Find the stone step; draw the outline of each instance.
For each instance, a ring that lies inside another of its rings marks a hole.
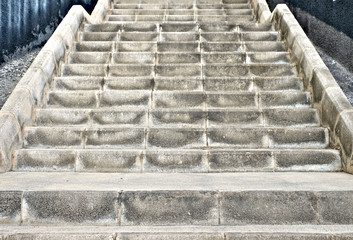
[[[146,108],[136,109],[122,109],[118,110],[110,109],[56,109],[49,108],[45,109],[38,109],[36,112],[36,126],[62,126],[67,125],[98,126],[117,125],[132,126],[164,126],[187,127],[206,127],[228,126],[279,127],[320,126],[319,117],[316,109],[288,109],[284,108],[270,109],[220,109],[214,110],[210,109],[206,110],[184,109],[160,109],[150,110]]]
[[[118,5],[131,4],[141,4],[139,3],[146,4],[155,4],[168,5],[168,7],[179,6],[192,6],[194,5],[189,3],[191,2],[190,1],[184,0],[185,1],[165,0],[152,0],[148,1],[144,0],[145,1],[137,0],[114,0],[113,3]],[[245,4],[250,2],[247,0],[197,0],[194,4]]]
[[[85,33],[81,33],[81,36],[80,41],[103,41],[108,42],[106,41],[114,42],[118,40],[118,33],[112,32],[83,32]]]
[[[198,28],[201,32],[201,33],[206,32],[264,32],[272,31],[271,32],[275,31],[273,25],[268,23],[237,23],[239,24],[231,23],[219,23],[210,22],[206,23],[200,23],[195,30]],[[138,22],[126,24],[116,24],[108,22],[97,24],[84,24],[83,32],[117,32],[121,31],[126,32],[157,32],[160,28],[160,24],[148,23],[144,23]]]
[[[108,63],[117,64],[169,64],[196,63],[213,64],[220,63],[227,64],[231,63],[238,64],[256,64],[260,63],[265,64],[265,63],[272,64],[290,64],[290,54],[285,52],[271,53],[262,52],[252,53],[227,53],[223,52],[219,53],[212,53],[206,52],[202,53],[176,52],[178,53],[168,52],[157,53],[149,52],[120,52],[116,53],[104,52],[71,52],[68,57],[68,64],[110,64]]]
[[[60,65],[59,77],[55,77],[48,90],[44,107],[34,109],[34,126],[23,126],[23,148],[14,151],[11,157],[11,172],[0,174],[0,239],[153,239],[324,239],[353,238],[353,178],[343,173],[339,150],[329,149],[330,131],[320,125],[319,110],[312,108],[310,92],[303,92],[303,82],[280,35],[271,23],[258,23],[250,0],[113,0],[101,24],[85,24],[80,28],[72,50],[65,53],[65,63]]]
[[[189,53],[196,52],[200,52],[200,43],[198,42],[178,42],[172,41],[170,42],[158,42],[157,45],[157,52],[191,52]]]
[[[63,91],[97,90],[151,90],[190,91],[220,91],[225,92],[252,91],[256,91],[260,92],[265,91],[285,91],[302,90],[302,79],[295,77],[252,77],[234,78],[206,77],[202,78],[198,77],[190,77],[186,78],[174,77],[88,77],[72,76],[70,77],[58,77],[54,78],[54,90]]]
[[[147,126],[148,116],[148,109],[140,108],[131,109],[127,108],[128,109],[113,110],[109,108],[92,110],[88,109],[69,109],[65,108],[61,109],[48,109],[38,109],[36,112],[36,122],[37,126],[55,126],[70,125],[95,126],[118,125],[122,125],[126,126],[130,125],[139,126]]]
[[[230,127],[196,128],[171,127],[163,128],[123,127],[94,127],[90,128],[75,126],[77,127],[27,127],[24,132],[25,139],[24,148],[49,148],[53,147],[60,148],[142,148],[146,147],[151,148],[203,148],[207,147],[212,148],[220,148],[224,147],[239,148],[322,148],[327,148],[329,139],[327,129],[318,127],[298,127],[294,128],[278,127]]]
[[[56,91],[48,93],[48,106],[52,107],[83,108],[116,107],[133,107],[141,106],[155,108],[198,108],[202,109],[206,107],[209,108],[249,108],[294,107],[310,107],[311,103],[311,98],[310,93],[298,91],[285,91],[263,92],[259,93],[253,92],[204,92],[192,91],[188,92],[178,91],[157,91],[139,90],[121,91],[117,90],[95,91],[90,91]]]
[[[155,10],[159,10],[164,9],[168,12],[179,13],[184,13],[186,10],[194,12],[193,7],[193,5],[168,5],[170,6],[163,4],[130,4],[126,3],[128,4],[113,4],[113,10],[116,9],[138,9]],[[250,5],[246,3],[236,3],[234,4],[195,4],[195,8],[198,9],[251,9]]]
[[[160,35],[159,41],[164,42],[192,42],[199,41],[200,39],[200,35],[199,33],[177,32],[161,32]]]
[[[91,148],[145,148],[145,135],[146,129],[141,127],[137,128],[128,128],[124,127],[116,128],[108,127],[110,128],[96,128],[74,127],[28,127],[24,132],[26,139],[24,144],[25,148],[36,148],[41,147],[48,148],[52,147],[61,148],[84,148],[82,147]]]
[[[310,94],[296,91],[290,92],[270,92],[258,94],[251,92],[225,93],[208,93],[188,92],[190,93],[182,92],[168,92],[158,91],[154,93],[152,107],[155,108],[183,108],[187,107],[192,108],[202,108],[206,107],[211,108],[255,108],[259,106],[261,108],[273,106],[274,107],[289,107],[310,106]]]
[[[237,42],[202,42],[200,43],[202,52],[238,52],[287,52],[287,51],[283,42],[273,41],[251,41],[249,42],[241,42],[243,43]]]
[[[48,105],[52,107],[82,108],[94,108],[105,107],[109,108],[116,107],[136,107],[138,106],[149,107],[151,103],[151,91],[144,90],[124,91],[117,91],[112,90],[108,91],[83,91],[59,92],[61,91],[53,92],[48,93]]]
[[[318,115],[317,110],[311,109],[274,109],[252,110],[237,110],[221,109],[217,110],[207,110],[207,127],[225,126],[252,126],[256,127],[261,126],[268,126],[272,127],[277,126],[287,127],[312,126],[319,126],[320,124]]]
[[[193,18],[189,20],[184,20],[176,19],[172,17],[168,17],[172,20],[167,20],[162,16],[158,16],[140,15],[136,16],[130,15],[110,15],[107,20],[111,23],[116,24],[127,24],[142,23],[146,23],[157,24],[161,22],[176,23],[188,23],[192,24],[196,21],[203,23],[212,22],[210,21],[222,23],[226,21],[229,22],[234,22],[235,24],[248,23],[256,23],[255,17],[250,15],[241,15],[225,16],[215,15],[217,16],[212,15],[208,16],[198,16]]]
[[[9,240],[39,239],[44,240],[74,240],[115,239],[132,240],[136,239],[157,240],[165,239],[174,240],[227,240],[246,239],[250,240],[263,239],[269,240],[292,239],[296,240],[331,239],[349,239],[353,237],[353,225],[325,225],[297,225],[293,226],[289,225],[268,225],[224,226],[119,226],[118,228],[113,226],[82,226],[68,225],[64,227],[54,226],[47,227],[43,226],[36,226],[36,229],[31,226],[19,226],[5,225],[0,233],[3,238]]]
[[[108,15],[115,15],[126,16],[130,15],[141,16],[192,16],[205,16],[209,15],[213,16],[222,15],[226,16],[235,15],[254,15],[253,10],[249,8],[247,9],[206,9],[198,9],[194,10],[192,9],[188,10],[186,9],[155,9],[112,9]]]
[[[231,64],[225,63],[227,64],[207,64],[202,67],[203,75],[207,77],[235,77],[253,75],[251,76],[274,77],[293,77],[297,76],[297,72],[295,67],[291,64],[287,64],[285,63],[281,64],[269,63],[243,64]],[[158,71],[158,65],[157,68]]]
[[[125,42],[118,42],[116,45],[116,47],[117,51],[122,52],[155,52],[157,48],[157,43],[155,42],[144,42],[132,41],[129,41]],[[197,45],[197,43],[193,43],[193,47],[195,45]]]
[[[168,36],[168,41],[152,42],[145,41],[141,42],[137,41],[124,41],[115,43],[111,41],[96,41],[80,42],[75,44],[75,51],[82,52],[106,52],[118,50],[120,52],[153,52],[156,50],[159,52],[200,52],[200,50],[204,52],[265,52],[283,52],[288,53],[283,42],[269,41],[251,41],[239,43],[229,42],[196,42],[198,41],[175,42],[181,35],[176,36],[174,33]]]
[[[116,42],[111,41],[111,42],[96,41],[92,41],[88,42],[87,41],[83,42],[76,42],[74,46],[74,51],[81,52],[110,52],[115,51],[116,47]]]
[[[283,91],[302,90],[302,86],[303,84],[301,79],[296,77],[257,77],[249,78],[245,77],[239,78],[232,78],[210,77],[204,77],[204,87],[205,91],[219,91],[223,92],[244,91],[251,91],[254,89],[259,92],[266,91]]]
[[[208,42],[233,42],[241,43],[239,42],[269,41],[273,41],[277,42],[279,40],[279,36],[277,32],[244,32],[240,33],[230,32],[205,32],[201,33],[193,32],[164,32],[160,33],[154,32],[124,32],[120,33],[116,32],[82,32],[80,40],[82,42],[88,41],[89,42],[99,41],[97,42],[115,42],[113,41],[124,42],[134,41],[141,42],[193,42],[197,41]]]
[[[146,226],[233,226],[266,225],[266,229],[273,229],[275,225],[282,225],[285,229],[288,225],[323,226],[329,231],[331,225],[347,225],[352,224],[352,218],[353,181],[351,175],[344,173],[264,173],[185,174],[167,173],[125,174],[113,173],[109,174],[89,173],[10,173],[0,174],[0,195],[2,200],[1,217],[2,221],[8,224],[26,226],[35,226],[90,225],[92,230],[96,230],[94,225],[107,226],[131,226],[132,229],[139,225]]]
[[[288,149],[275,150],[263,149],[244,149],[224,150],[220,149],[214,150],[181,150],[169,149],[157,150],[133,149],[129,150],[109,149],[25,149],[20,149],[15,154],[13,171],[28,172],[62,172],[66,171],[85,172],[134,172],[138,173],[159,172],[202,172],[206,173],[211,172],[222,172],[277,171],[341,171],[341,166],[339,152],[335,150],[317,149],[302,149],[298,150]]]
[[[249,76],[266,77],[295,77],[297,74],[297,70],[292,64],[279,62],[281,63],[263,63],[252,63],[248,64],[236,63],[232,64],[228,63],[216,63],[204,64],[196,63],[192,64],[188,63],[158,64],[146,63],[100,64],[62,64],[62,76],[86,76],[103,77],[107,76],[112,77],[152,77],[155,75],[158,77],[200,77],[203,75],[206,77],[245,77]],[[114,61],[119,61],[120,55],[115,55]],[[145,56],[153,57],[153,55],[146,54]],[[211,55],[205,55],[205,59]],[[180,44],[175,46],[179,48]],[[130,57],[134,57],[131,53]],[[256,57],[252,58],[256,61]],[[212,55],[217,56],[222,57],[219,55]]]
[[[234,31],[245,32],[255,32],[262,31],[260,32],[267,31],[275,31],[274,27],[272,24],[268,23],[255,23],[257,24],[251,23],[236,23],[238,24],[232,23],[218,23],[211,22],[207,23],[201,23],[199,27],[201,32],[230,32]]]
[[[115,77],[113,76],[121,77],[128,76],[132,77],[137,76],[141,77],[142,76],[153,76],[154,70],[154,64],[96,64],[62,64],[62,76],[98,76],[102,77],[107,76]]]

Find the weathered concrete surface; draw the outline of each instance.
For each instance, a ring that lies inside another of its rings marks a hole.
[[[23,240],[28,238],[42,240],[55,239],[69,239],[80,240],[103,239],[111,240],[114,239],[123,239],[127,240],[134,239],[151,239],[155,240],[170,239],[174,240],[183,239],[189,240],[194,239],[203,239],[210,240],[216,239],[223,240],[225,236],[228,239],[291,239],[327,239],[331,240],[338,239],[349,239],[352,235],[352,226],[315,226],[311,225],[307,226],[303,225],[290,226],[280,225],[268,225],[264,226],[258,225],[252,225],[248,226],[199,226],[195,227],[191,226],[171,226],[162,227],[146,226],[148,227],[141,226],[125,227],[127,226],[111,227],[87,227],[78,226],[72,227],[68,226],[64,227],[24,227],[26,226],[19,227],[11,226],[3,227],[0,231],[2,236],[12,240]]]
[[[328,149],[330,138],[332,144],[352,137],[345,133],[351,126],[342,95],[332,94],[337,88],[317,75],[317,88],[311,88],[311,76],[323,63],[304,34],[295,24],[294,18],[284,6],[274,14],[275,25],[269,23],[271,15],[265,1],[227,0],[222,1],[199,0],[191,4],[157,0],[158,4],[145,4],[145,0],[122,0],[110,6],[110,1],[101,0],[91,17],[78,6],[72,10],[55,33],[56,38],[47,45],[33,66],[41,71],[44,81],[37,81],[40,87],[27,91],[36,103],[33,113],[35,125],[27,126],[23,116],[13,111],[14,119],[24,127],[24,148],[9,152],[6,162],[14,172],[0,174],[0,187],[6,208],[8,199],[20,199],[20,204],[11,204],[11,211],[2,210],[5,219],[15,224],[38,226],[38,225],[149,226],[224,226],[223,230],[184,232],[171,233],[171,239],[190,238],[256,239],[261,232],[243,233],[230,231],[226,226],[243,225],[321,225],[352,224],[353,180],[350,175],[342,173],[316,173],[342,170],[338,151]],[[157,234],[135,232],[94,232],[98,238],[129,239],[135,238],[160,239],[167,236],[161,229]],[[335,237],[325,232],[298,229],[300,235],[294,236],[293,230],[270,233],[265,231],[263,238]],[[343,168],[349,172],[351,144],[344,144]],[[85,234],[77,233],[77,238],[88,238]],[[327,113],[330,109],[336,113],[333,117]],[[309,90],[316,93],[312,100]],[[256,15],[261,23],[254,22]]]
[[[353,179],[350,174],[344,173],[299,173],[295,172],[275,173],[225,173],[221,174],[213,173],[208,174],[192,173],[146,173],[142,175],[138,173],[112,173],[108,174],[102,173],[23,173],[9,172],[0,175],[0,189],[3,191],[22,191],[26,190],[33,191],[58,191],[62,190],[73,191],[79,190],[86,191],[140,191],[155,190],[196,191],[202,189],[209,191],[237,191],[250,190],[254,191],[258,190],[289,191],[351,191],[353,187]],[[159,181],[162,176],[164,181]]]
[[[341,149],[342,162],[342,166],[345,171],[351,172],[352,154],[351,150],[347,153],[345,152],[347,149],[346,145],[347,137],[340,134],[340,130],[337,132],[336,128],[338,119],[346,112],[351,112],[353,108],[349,101],[340,88],[319,56],[312,44],[304,33],[298,29],[299,31],[292,29],[299,26],[299,25],[287,6],[283,4],[277,6],[272,15],[272,20],[275,24],[277,29],[280,30],[282,37],[287,40],[287,44],[293,55],[293,59],[297,62],[297,66],[299,73],[304,79],[304,87],[313,93],[314,97],[314,105],[319,109],[321,117],[321,123],[329,128],[331,134],[330,139],[331,145]],[[352,130],[350,126],[351,126],[352,119],[346,118],[344,126],[348,136],[351,135]],[[348,140],[349,144],[350,146],[350,140]]]
[[[338,239],[349,239],[352,235],[352,226],[317,226],[311,225],[307,226],[303,225],[290,226],[280,225],[268,225],[264,226],[258,225],[252,225],[248,226],[193,226],[167,226],[163,227],[147,226],[138,226],[128,227],[124,226],[114,227],[101,227],[97,226],[92,229],[92,227],[73,226],[57,227],[52,226],[48,227],[35,227],[37,228],[22,226],[23,227],[10,226],[2,227],[0,230],[2,237],[13,240],[23,240],[28,238],[42,240],[55,239],[70,239],[79,240],[102,239],[112,240],[113,239],[151,239],[155,240],[170,239],[174,240],[183,239],[189,240],[194,239],[207,239],[230,239],[315,239],[327,239],[331,240]]]
[[[310,224],[314,225],[329,224],[352,224],[352,215],[353,181],[350,175],[342,173],[269,173],[207,174],[103,174],[7,173],[0,176],[1,182],[0,186],[4,207],[0,209],[5,222],[29,224],[51,224],[142,225],[207,225],[262,224]],[[21,220],[18,218],[21,211]]]

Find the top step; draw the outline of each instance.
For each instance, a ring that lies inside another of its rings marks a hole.
[[[190,5],[190,0],[114,0],[115,5],[116,4],[152,4],[171,5]],[[249,0],[196,0],[195,3],[198,4],[232,4],[249,3]]]

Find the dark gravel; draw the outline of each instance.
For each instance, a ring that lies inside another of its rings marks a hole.
[[[345,68],[339,63],[329,56],[321,49],[317,47],[316,48],[317,50],[320,55],[328,68],[329,68],[332,74],[347,97],[351,103],[352,105],[353,103],[353,73],[349,71]]]
[[[4,104],[18,82],[22,77],[38,54],[41,48],[36,48],[26,53],[21,56],[17,56],[6,62],[0,65],[0,110]]]

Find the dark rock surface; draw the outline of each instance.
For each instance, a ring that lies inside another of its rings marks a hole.
[[[24,1],[1,0],[0,3],[0,64],[11,59],[14,54],[16,56],[21,55],[25,52],[37,47],[42,46],[51,35],[72,6],[76,4],[82,5],[88,12],[92,11],[98,0],[54,0]]]
[[[334,77],[351,103],[352,105],[353,103],[353,73],[349,71],[338,62],[334,59],[329,56],[321,49],[317,47],[316,48],[317,50],[320,55]]]
[[[21,56],[16,57],[11,60],[0,65],[0,109],[2,107],[19,81],[27,70],[35,58],[38,54],[41,48],[37,48],[32,50]]]

